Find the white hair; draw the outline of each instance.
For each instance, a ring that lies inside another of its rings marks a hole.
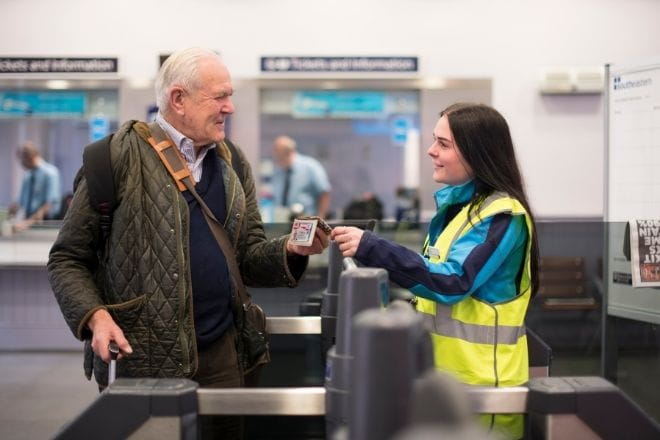
[[[155,83],[156,104],[163,113],[167,112],[168,108],[169,93],[174,85],[178,85],[189,90],[195,90],[199,87],[198,80],[198,64],[200,60],[208,58],[214,58],[222,62],[220,55],[211,50],[199,47],[194,47],[178,51],[170,55],[160,68],[157,75]]]

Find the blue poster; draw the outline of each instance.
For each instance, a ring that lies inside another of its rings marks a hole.
[[[91,118],[89,123],[90,141],[93,142],[101,139],[109,134],[110,128],[110,122],[108,118],[100,115],[94,116],[96,117]]]
[[[339,118],[382,117],[386,109],[385,102],[385,93],[377,91],[300,91],[295,93],[293,104],[293,116],[302,118],[307,117],[322,117]]]
[[[391,139],[393,144],[398,145],[404,145],[407,140],[407,135],[411,125],[408,118],[394,118],[391,123]]]
[[[86,108],[86,102],[87,98],[86,93],[82,92],[62,91],[2,91],[0,94],[0,116],[12,116],[16,117],[25,116],[47,116],[78,117],[84,115]]]

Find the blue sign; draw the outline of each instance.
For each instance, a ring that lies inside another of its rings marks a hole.
[[[0,116],[80,116],[85,113],[86,105],[86,94],[82,92],[56,91],[7,91],[5,92],[0,92]]]
[[[264,72],[418,72],[418,57],[316,57],[266,56],[261,58],[261,71]]]
[[[361,136],[388,136],[390,133],[390,127],[387,121],[378,119],[373,119],[371,120],[356,120],[352,121],[352,129],[354,134]]]
[[[392,120],[391,127],[392,128],[391,135],[391,139],[394,144],[398,145],[402,145],[406,143],[408,130],[409,130],[411,125],[409,119],[405,118],[396,118]]]
[[[293,111],[293,116],[298,117],[379,117],[383,115],[385,111],[385,95],[383,92],[371,91],[301,91],[294,94]]]
[[[103,116],[96,116],[91,118],[89,123],[90,141],[93,142],[101,139],[109,134],[110,128],[110,123],[109,119]]]

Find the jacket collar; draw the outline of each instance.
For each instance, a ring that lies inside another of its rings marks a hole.
[[[438,209],[444,206],[468,202],[473,195],[475,187],[474,182],[475,181],[471,180],[461,185],[449,185],[437,191],[434,195],[437,209]]]

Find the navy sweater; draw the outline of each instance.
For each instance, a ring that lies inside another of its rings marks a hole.
[[[233,322],[231,307],[232,296],[229,272],[226,260],[206,221],[200,205],[189,191],[185,191],[183,194],[188,203],[190,215],[189,239],[190,243],[190,266],[191,270],[195,329],[198,349],[203,349],[218,339]],[[218,155],[211,149],[204,158],[202,177],[195,187],[197,192],[220,222],[224,223],[227,214],[225,190]]]

